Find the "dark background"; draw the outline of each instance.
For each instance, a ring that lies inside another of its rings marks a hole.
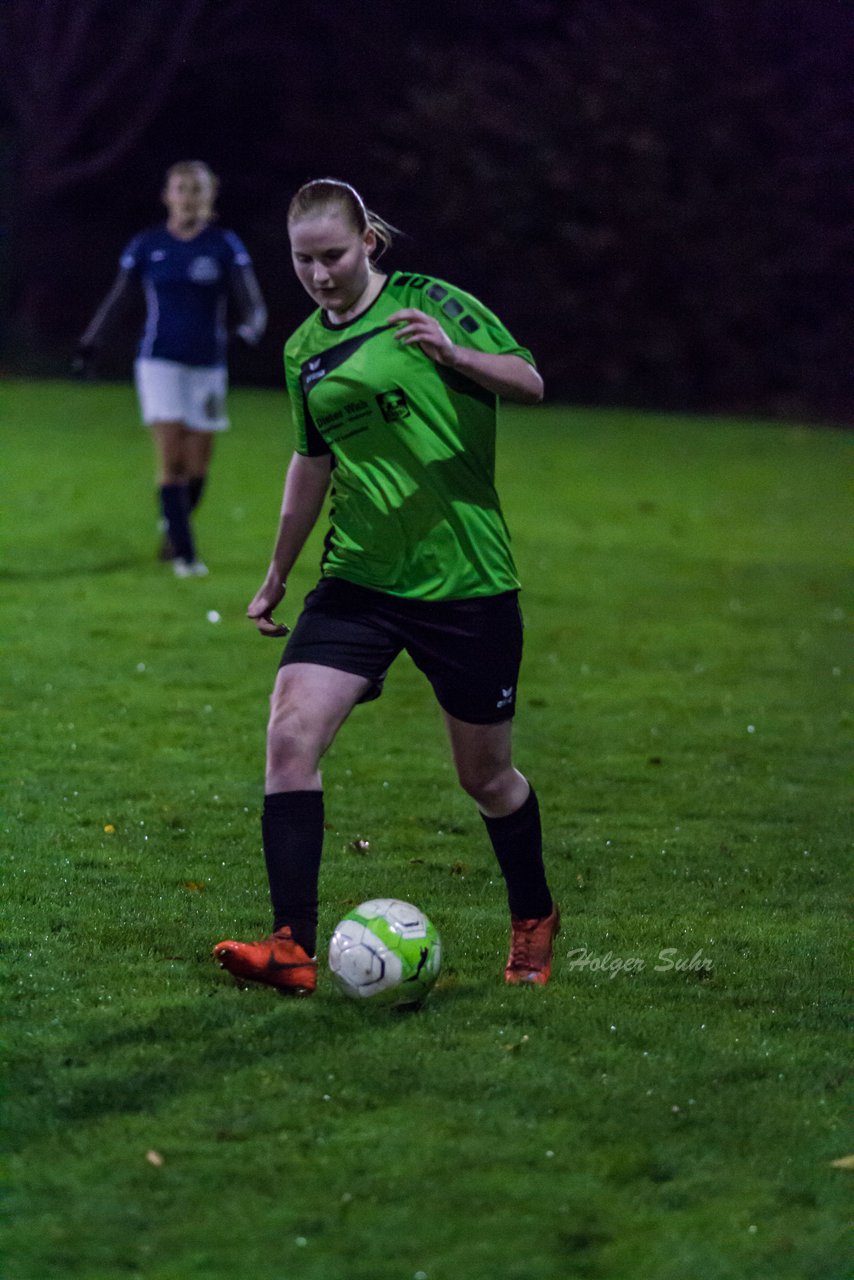
[[[551,398],[577,403],[739,413],[850,424],[851,285],[848,200],[852,171],[850,10],[839,0],[690,0],[668,3],[591,0],[396,0],[317,0],[1,0],[0,19],[0,373],[65,374],[78,336],[113,278],[120,250],[134,232],[164,216],[158,198],[165,168],[177,159],[202,158],[222,177],[219,217],[248,244],[270,312],[269,333],[257,351],[234,351],[235,380],[281,386],[281,342],[311,307],[291,272],[284,218],[292,191],[307,178],[332,175],[352,181],[375,211],[406,231],[386,261],[389,266],[436,274],[480,296],[536,354]],[[104,375],[124,377],[131,371],[134,325],[119,333],[100,364]]]

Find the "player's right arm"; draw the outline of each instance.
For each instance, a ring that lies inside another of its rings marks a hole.
[[[139,277],[140,267],[140,256],[143,240],[143,233],[134,237],[125,248],[120,259],[119,269],[110,290],[99,306],[92,320],[78,342],[76,358],[73,363],[74,372],[85,372],[86,366],[90,366],[94,356],[103,343],[105,337],[126,309]]]
[[[136,250],[139,236],[127,248],[121,258],[119,270],[110,290],[99,306],[92,320],[78,342],[76,364],[90,362],[103,343],[106,336],[126,310],[137,282],[138,266]]]
[[[288,576],[321,511],[330,480],[332,455],[308,456],[294,452],[286,476],[279,525],[273,555],[264,582],[248,607],[247,614],[262,635],[276,637],[287,635],[288,627],[273,620],[272,612],[284,597]]]
[[[102,345],[104,334],[110,329],[117,318],[125,308],[131,295],[134,276],[130,270],[120,269],[110,290],[100,305],[89,325],[80,339],[79,347],[94,350]]]
[[[89,325],[78,342],[75,356],[72,362],[72,371],[79,376],[91,374],[95,355],[103,344],[106,335],[126,309],[131,295],[134,278],[130,270],[120,269],[109,292],[103,300]]]

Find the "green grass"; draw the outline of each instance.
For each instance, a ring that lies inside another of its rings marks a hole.
[[[239,990],[209,959],[214,941],[266,930],[268,909],[259,833],[266,700],[280,652],[242,617],[270,553],[290,435],[283,395],[235,391],[232,432],[222,440],[197,527],[210,579],[178,582],[156,562],[150,447],[127,387],[0,383],[5,458],[2,485],[3,806],[7,1200],[4,1280],[415,1280],[843,1280],[842,1206],[852,1175],[831,1165],[851,1147],[842,1123],[844,947],[843,882],[851,831],[846,802],[845,467],[851,447],[844,434],[789,426],[562,409],[505,412],[498,477],[525,586],[526,658],[516,731],[517,761],[539,788],[552,884],[565,910],[553,981],[545,991],[506,989],[500,979],[508,932],[503,895],[479,819],[454,782],[438,714],[421,676],[401,659],[380,702],[357,710],[327,757],[323,937],[351,905],[374,894],[406,896],[428,911],[444,937],[445,973],[421,1014],[401,1016],[347,1003],[323,976],[315,999],[289,1004],[265,989]],[[315,578],[318,534],[293,581],[288,617]],[[599,963],[634,962],[614,975],[573,964],[580,947]],[[695,968],[662,968],[660,951],[670,954]]]

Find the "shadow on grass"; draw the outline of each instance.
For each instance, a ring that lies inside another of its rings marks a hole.
[[[69,1028],[66,1044],[41,1055],[37,1066],[31,1052],[21,1053],[7,1072],[7,1096],[19,1100],[7,1113],[8,1137],[12,1147],[45,1135],[59,1125],[99,1122],[111,1116],[154,1114],[186,1094],[212,1099],[238,1085],[241,1075],[261,1073],[283,1080],[296,1064],[311,1062],[321,1044],[324,1055],[351,1054],[361,1038],[374,1040],[385,1031],[394,1038],[398,1029],[414,1022],[424,1012],[380,1007],[366,1009],[329,988],[309,1000],[286,998],[264,987],[241,986],[225,976],[194,985],[184,998],[152,1011],[150,1016],[131,1015],[105,1028],[101,1012],[91,1009]],[[307,1085],[302,1067],[294,1081],[298,1092]],[[430,1002],[443,1003],[442,995],[434,994]],[[451,999],[457,1002],[462,992],[455,990]],[[122,1016],[117,1008],[109,1013]]]

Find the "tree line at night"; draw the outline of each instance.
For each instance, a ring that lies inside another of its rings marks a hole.
[[[551,397],[572,402],[850,421],[847,232],[842,194],[851,171],[851,126],[845,108],[851,58],[841,2],[690,0],[680,6],[582,0],[507,0],[487,11],[474,0],[412,5],[350,0],[300,5],[263,0],[8,0],[0,13],[0,286],[0,366],[3,372],[63,372],[80,331],[113,277],[119,252],[134,231],[159,220],[162,171],[177,158],[204,158],[221,176],[220,216],[249,246],[270,311],[269,333],[258,350],[235,354],[236,378],[280,386],[282,339],[306,314],[306,301],[291,271],[285,223],[289,195],[306,178],[333,175],[354,182],[374,209],[405,232],[388,255],[388,266],[439,275],[480,296],[536,354]],[[126,376],[133,350],[133,319],[101,360],[105,376]]]

